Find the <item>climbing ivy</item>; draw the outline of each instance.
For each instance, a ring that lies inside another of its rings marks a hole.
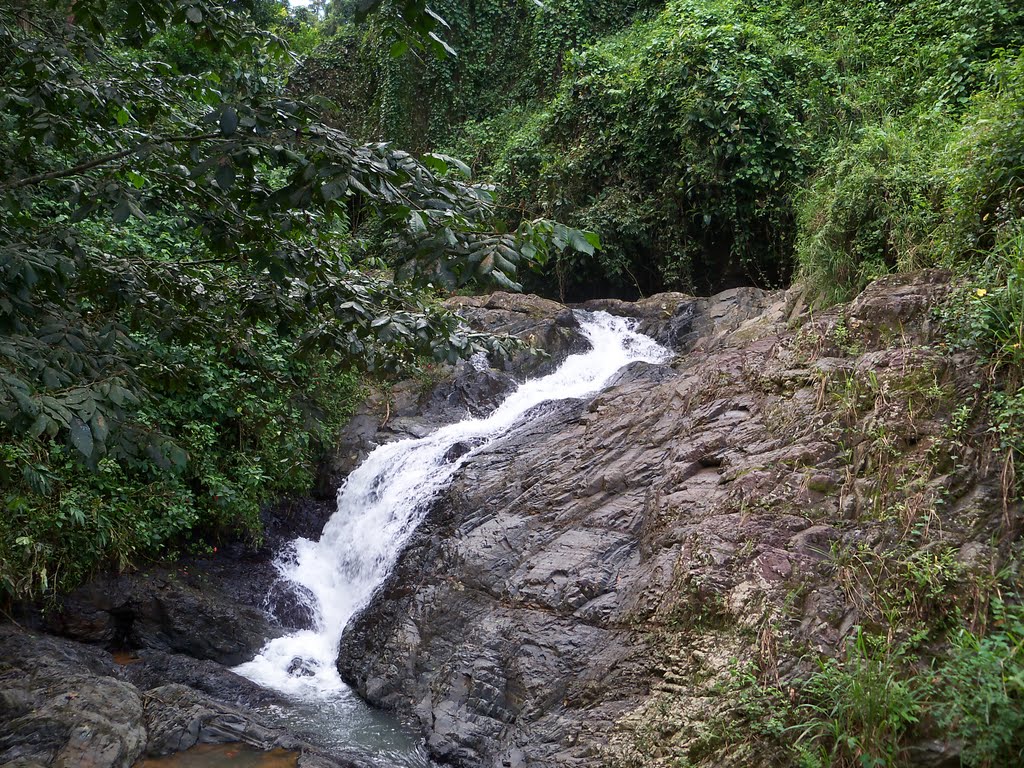
[[[990,62],[1020,45],[1024,28],[1022,5],[1004,0],[821,0],[620,2],[556,0],[540,8],[525,0],[482,0],[472,3],[439,0],[435,8],[451,22],[450,39],[459,56],[437,61],[390,58],[386,35],[372,26],[348,29],[343,61],[318,59],[308,65],[328,76],[337,64],[345,71],[341,91],[350,95],[341,121],[357,123],[364,136],[399,137],[424,148],[442,148],[500,184],[499,203],[522,215],[551,215],[602,233],[604,250],[554,259],[534,289],[580,298],[597,293],[637,294],[672,288],[704,292],[739,284],[776,285],[785,282],[797,262],[835,297],[855,291],[869,276],[927,262],[924,234],[946,214],[927,197],[958,180],[923,177],[928,161],[993,78]],[[867,223],[845,246],[847,223]]]
[[[472,3],[439,0],[430,6],[447,23],[445,38],[456,54],[443,57],[394,56],[397,51],[388,33],[388,14],[382,13],[362,25],[343,24],[294,77],[298,89],[325,92],[341,105],[338,117],[345,126],[360,136],[399,141],[418,150],[444,145],[457,125],[506,110],[512,105],[548,97],[556,90],[572,52],[623,26],[640,11],[659,4],[650,0],[638,3],[621,0],[554,0],[543,4],[529,0],[478,0]]]

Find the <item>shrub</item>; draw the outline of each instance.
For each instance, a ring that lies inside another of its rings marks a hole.
[[[797,747],[805,768],[870,768],[899,765],[903,759],[903,737],[909,728],[920,720],[928,687],[924,679],[907,673],[903,666],[907,646],[891,648],[884,639],[870,636],[859,629],[843,660],[831,659],[821,662],[820,669],[805,683],[801,692],[806,701],[800,708],[807,719],[791,728],[798,732]]]
[[[938,224],[942,192],[934,172],[934,162],[945,141],[946,122],[940,118],[930,125],[892,121],[862,128],[853,140],[839,142],[821,163],[823,167],[800,200],[796,251],[801,271],[815,292],[829,304],[849,299],[873,279],[889,272],[911,270],[935,262],[931,236]]]
[[[1021,764],[1024,759],[1024,610],[1019,606],[1009,607],[996,603],[996,617],[993,630],[985,637],[980,637],[965,629],[954,635],[951,657],[939,669],[940,685],[935,689],[940,696],[934,704],[938,726],[963,743],[962,763],[973,768],[991,768]]]
[[[945,253],[952,260],[971,257],[975,263],[988,261],[987,266],[999,279],[1012,271],[1021,254],[1020,245],[1024,216],[1024,54],[996,59],[987,69],[990,85],[972,100],[972,106],[946,159],[943,180],[948,187],[942,236]]]
[[[639,283],[643,291],[666,287],[709,289],[751,280],[769,284],[785,273],[792,230],[789,194],[808,169],[808,135],[802,121],[809,105],[808,83],[829,79],[829,73],[808,52],[787,45],[772,30],[750,22],[741,6],[732,2],[673,2],[655,18],[636,23],[623,33],[603,40],[572,59],[560,91],[551,103],[549,120],[538,129],[547,160],[536,170],[504,157],[497,167],[533,182],[511,205],[549,205],[552,212],[601,230],[605,249],[600,262],[579,263],[571,276],[578,285],[588,282],[591,267],[619,284]]]
[[[74,449],[54,441],[10,440],[0,441],[0,476],[5,514],[0,517],[0,596],[25,597],[72,588],[101,567],[120,568],[189,551],[203,551],[226,540],[260,538],[260,506],[283,494],[308,492],[320,453],[357,401],[360,377],[343,366],[319,357],[305,362],[292,357],[287,340],[273,338],[231,351],[204,344],[170,345],[142,337],[151,396],[135,414],[140,428],[174,435],[182,460],[175,464],[156,452],[100,459],[94,468],[86,465]]]

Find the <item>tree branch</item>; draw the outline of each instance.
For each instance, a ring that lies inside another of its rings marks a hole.
[[[117,161],[137,153],[148,147],[166,143],[191,143],[221,137],[221,132],[189,136],[178,136],[152,139],[141,143],[134,147],[99,157],[65,169],[52,171],[23,178],[0,186],[4,190],[11,190],[33,185],[47,181],[76,176],[98,167]]]

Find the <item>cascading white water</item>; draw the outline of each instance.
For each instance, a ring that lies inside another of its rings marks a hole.
[[[269,641],[255,658],[235,671],[263,685],[304,701],[324,701],[348,692],[334,665],[345,625],[366,602],[386,576],[409,537],[428,510],[431,502],[450,480],[460,465],[485,445],[511,430],[531,408],[547,401],[584,397],[600,391],[617,371],[633,361],[662,362],[670,354],[655,341],[633,330],[631,321],[599,312],[579,314],[581,329],[592,347],[588,352],[570,356],[553,374],[523,383],[487,418],[472,418],[441,428],[426,437],[386,444],[376,448],[348,478],[338,494],[337,510],[325,527],[319,542],[298,538],[276,563],[282,579],[292,582],[296,593],[306,597],[315,627]],[[450,451],[459,443],[473,447],[453,461]]]

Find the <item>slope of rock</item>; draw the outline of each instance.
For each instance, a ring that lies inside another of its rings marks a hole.
[[[435,755],[461,766],[677,765],[776,765],[776,757],[721,737],[735,701],[735,677],[750,665],[760,679],[784,680],[798,674],[809,653],[834,654],[854,627],[877,620],[881,607],[870,597],[880,591],[912,591],[895,563],[938,548],[962,565],[961,574],[988,567],[990,542],[1000,540],[1008,517],[999,474],[983,441],[965,421],[955,436],[949,427],[952,410],[976,390],[977,363],[937,347],[930,311],[948,291],[948,275],[932,272],[879,280],[854,303],[817,316],[802,312],[798,295],[741,291],[703,301],[675,295],[652,298],[640,307],[605,302],[600,307],[639,316],[647,331],[686,352],[668,366],[634,365],[608,390],[588,401],[565,402],[473,458],[415,535],[388,582],[344,636],[340,670],[371,702],[418,716]],[[940,760],[950,747],[938,741],[921,749]],[[942,610],[919,600],[905,610]]]
[[[555,302],[534,296],[498,292],[488,296],[451,298],[448,303],[476,331],[515,337],[525,345],[509,359],[491,360],[489,365],[478,365],[473,360],[464,360],[454,366],[438,365],[424,379],[399,381],[387,390],[371,392],[342,431],[320,470],[316,491],[319,496],[333,500],[342,481],[377,445],[399,439],[424,436],[438,427],[457,421],[469,414],[479,416],[492,410],[515,385],[517,380],[547,374],[581,344],[577,321],[569,309]]]

